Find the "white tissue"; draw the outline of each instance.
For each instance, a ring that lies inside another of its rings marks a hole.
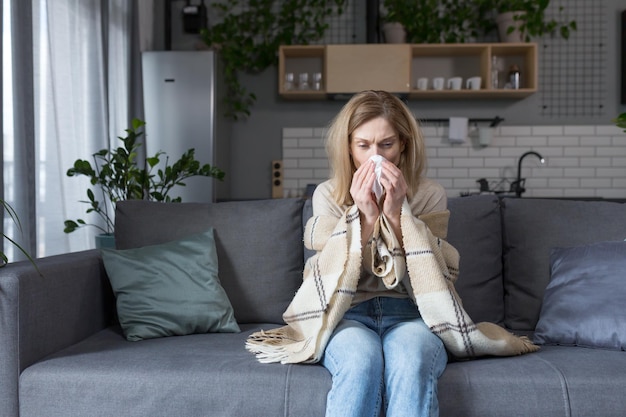
[[[455,144],[463,143],[466,141],[468,134],[468,118],[464,117],[451,117],[449,120],[449,139],[450,143],[457,143]]]
[[[376,180],[373,185],[372,190],[376,197],[378,202],[383,194],[383,188],[380,182],[380,180],[382,173],[382,162],[385,158],[380,155],[373,155],[370,159],[376,164],[375,168]]]

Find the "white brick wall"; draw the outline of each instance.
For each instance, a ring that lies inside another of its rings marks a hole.
[[[626,133],[613,125],[571,126],[501,126],[495,129],[492,144],[486,147],[478,147],[475,129],[470,127],[468,140],[463,144],[450,144],[448,140],[448,129],[447,124],[440,126],[423,126],[428,152],[428,169],[427,176],[440,182],[446,189],[449,197],[455,197],[461,194],[478,192],[477,178],[486,178],[492,188],[499,187],[508,191],[511,182],[517,175],[518,158],[525,152],[530,150],[537,151],[547,160],[543,166],[536,157],[531,155],[525,158],[522,165],[522,177],[526,178],[526,197],[587,197],[626,198]],[[328,163],[323,144],[324,128],[283,128],[284,195],[288,197],[302,196],[308,184],[318,184],[329,177]]]

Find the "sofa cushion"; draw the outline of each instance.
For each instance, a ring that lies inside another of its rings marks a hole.
[[[550,255],[553,248],[579,246],[596,242],[623,240],[626,236],[626,205],[620,203],[601,201],[578,201],[550,199],[505,198],[502,203],[504,247],[505,325],[513,330],[534,330],[539,316],[544,293],[550,277]]]
[[[519,356],[503,358],[486,358],[475,360],[449,363],[438,383],[438,393],[441,416],[483,417],[520,416],[541,416],[560,417],[583,416],[607,416],[622,417],[626,408],[626,398],[624,394],[626,354],[616,351],[555,346],[543,346],[538,352]]]
[[[551,258],[551,279],[546,289],[539,319],[533,340],[539,344],[554,344],[604,348],[619,350],[626,350],[626,311],[623,306],[626,295],[626,241],[602,242],[584,246],[568,248],[554,248]]]
[[[161,243],[198,233],[210,227],[215,228],[215,239],[220,268],[219,277],[234,309],[235,317],[239,323],[283,323],[282,315],[302,281],[303,262],[302,227],[302,213],[303,201],[299,199],[269,199],[261,200],[215,203],[165,203],[131,200],[117,203],[116,214],[116,244],[118,249],[126,249]]]
[[[154,339],[133,343],[126,341],[118,328],[106,329],[25,369],[20,378],[20,417],[36,417],[179,416],[183,417],[276,416],[324,416],[326,396],[331,384],[331,376],[322,365],[300,364],[287,365],[275,364],[260,364],[252,354],[245,349],[245,341],[253,331],[275,327],[270,324],[248,325],[241,326],[242,333],[213,333]]]
[[[502,324],[504,319],[502,275],[502,239],[499,200],[496,196],[483,196],[459,197],[449,199],[448,206],[451,213],[449,222],[448,241],[460,252],[460,272],[458,280],[455,286],[470,317],[476,322],[486,321]]]
[[[239,328],[233,315],[233,310],[225,292],[220,284],[218,276],[218,263],[212,227],[206,232],[170,242],[138,248],[123,250],[106,249],[102,251],[103,261],[116,298],[118,319],[128,341],[135,341],[158,337],[214,332],[238,332]]]

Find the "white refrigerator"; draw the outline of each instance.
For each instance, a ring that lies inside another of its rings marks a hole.
[[[220,78],[219,64],[216,53],[212,51],[150,51],[142,53],[142,68],[146,142],[146,152],[149,157],[162,150],[169,156],[171,164],[180,158],[182,154],[191,148],[195,148],[195,158],[203,165],[207,163],[220,168],[227,173],[223,182],[205,177],[187,178],[185,187],[175,187],[170,193],[171,197],[181,196],[183,202],[210,202],[229,199],[229,172],[230,148],[229,144],[230,124],[220,111],[223,97],[223,83]]]

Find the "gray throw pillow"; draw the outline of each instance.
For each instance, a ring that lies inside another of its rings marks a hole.
[[[218,262],[212,227],[206,232],[166,243],[125,250],[104,249],[102,253],[104,264],[116,298],[118,318],[125,336],[129,342],[152,338],[210,332],[239,332],[239,328],[235,320],[231,304],[218,278]]]
[[[534,337],[536,344],[565,345],[622,350],[626,350],[626,311],[623,306],[626,299],[626,241],[596,243],[584,246],[567,248],[555,248],[551,254],[551,280],[544,294],[543,304]]]

